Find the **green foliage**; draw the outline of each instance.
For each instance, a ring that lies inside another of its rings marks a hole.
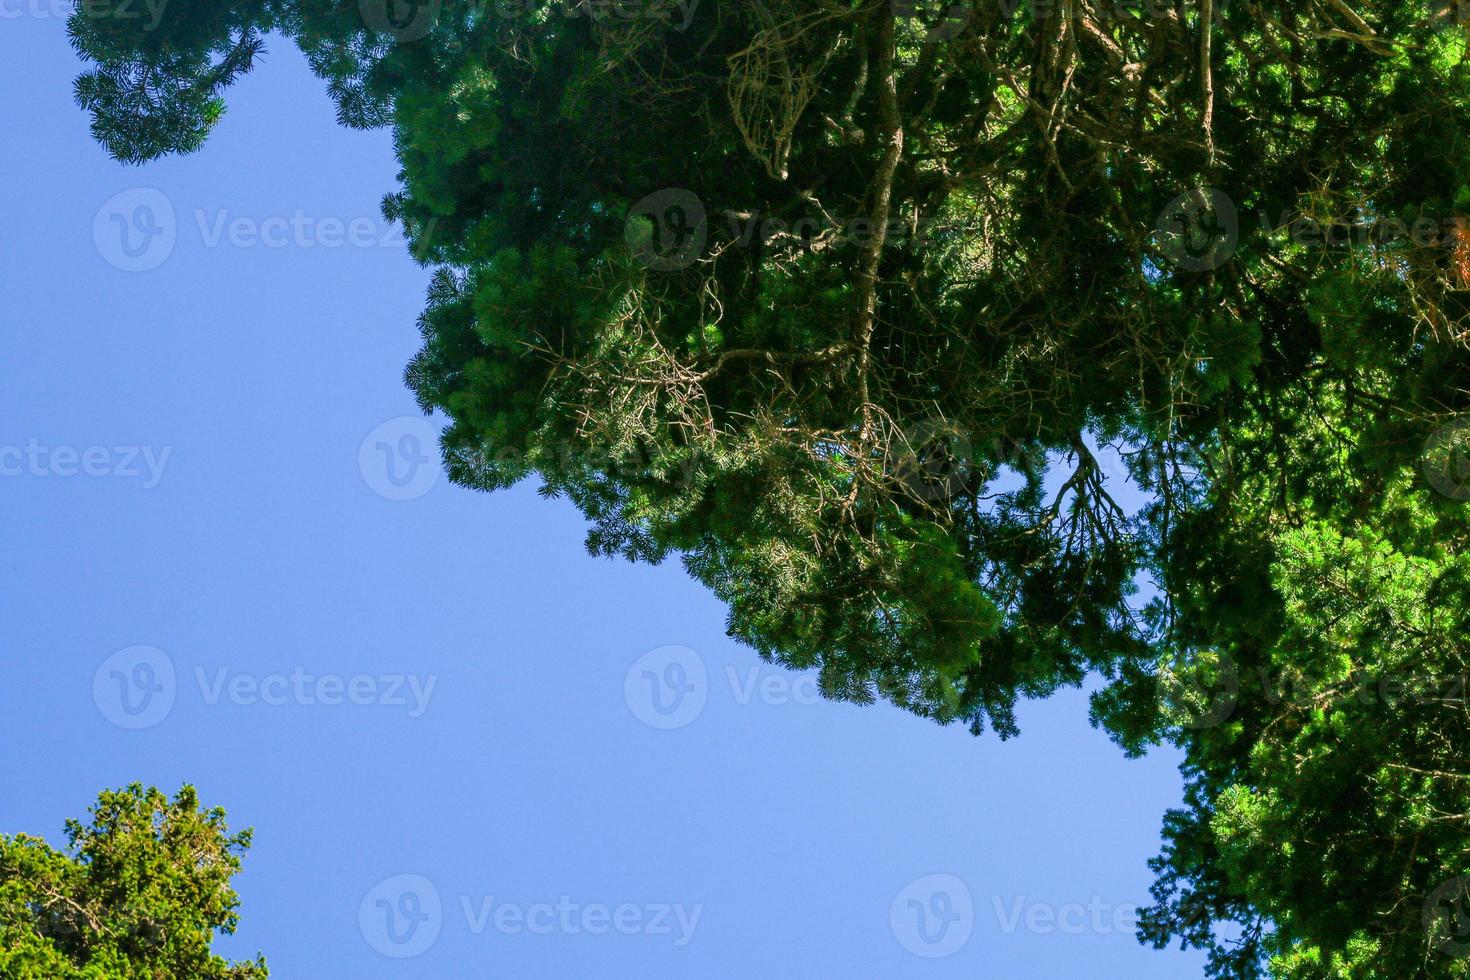
[[[230,884],[250,843],[250,830],[230,835],[221,809],[201,810],[193,787],[186,786],[171,800],[159,790],[135,784],[121,791],[101,793],[88,822],[67,821],[68,850],[61,853],[31,835],[0,836],[0,976],[22,980],[195,980],[244,980],[269,976],[263,957],[234,965],[209,952],[215,933],[234,934],[238,899]]]
[[[220,93],[250,68],[264,45],[254,25],[263,13],[264,2],[220,5],[209,0],[173,0],[150,7],[146,19],[136,8],[103,0],[83,0],[70,23],[72,42],[81,55],[99,66],[77,78],[75,94],[80,105],[94,114],[93,134],[117,159],[138,163],[166,152],[191,152],[200,148],[225,109]]]
[[[1394,977],[1463,975],[1434,910],[1465,868],[1470,748],[1464,695],[1400,703],[1347,695],[1363,683],[1465,675],[1468,519],[1447,470],[1426,479],[1420,458],[1470,406],[1470,80],[1464,31],[1441,2],[917,4],[928,20],[877,0],[700,2],[686,24],[670,4],[613,8],[561,2],[403,4],[397,26],[346,0],[217,0],[207,8],[174,3],[161,30],[79,14],[71,23],[78,50],[96,65],[77,87],[104,146],[125,161],[197,149],[268,30],[295,38],[352,126],[391,125],[402,170],[384,211],[407,227],[416,258],[436,268],[408,381],[425,409],[445,413],[444,458],[458,483],[492,491],[533,476],[587,514],[593,553],[656,562],[675,555],[729,607],[729,631],[774,662],[818,670],[826,694],[1015,734],[1015,702],[1102,675],[1093,715],[1131,754],[1167,739],[1186,750],[1184,807],[1168,815],[1144,940],[1210,949],[1212,976]],[[1120,458],[1150,503],[1135,515],[1117,506],[1107,458]]]
[[[1204,586],[1180,603],[1199,643],[1208,639],[1227,656],[1238,684],[1225,720],[1193,730],[1178,728],[1171,735],[1186,751],[1187,807],[1169,814],[1145,936],[1160,945],[1178,939],[1213,949],[1216,975],[1254,977],[1267,959],[1271,976],[1294,978],[1464,977],[1470,969],[1456,882],[1470,873],[1465,827],[1470,818],[1469,646],[1463,633],[1470,606],[1470,568],[1464,516],[1424,492],[1417,475],[1403,468],[1389,481],[1371,461],[1384,447],[1363,412],[1361,426],[1334,429],[1326,422],[1345,413],[1342,393],[1318,390],[1312,410],[1295,413],[1295,429],[1281,447],[1291,470],[1284,493],[1274,486],[1283,472],[1252,468],[1238,478],[1236,506],[1227,522],[1220,507],[1191,519],[1193,561],[1211,565],[1188,572]],[[1243,937],[1222,943],[1208,926],[1226,918],[1243,924]]]

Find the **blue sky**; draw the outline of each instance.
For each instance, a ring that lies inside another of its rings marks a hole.
[[[277,38],[203,153],[132,169],[113,163],[94,145],[69,93],[77,65],[66,43],[62,0],[0,0],[0,182],[5,300],[0,307],[0,643],[7,681],[0,685],[0,833],[32,832],[52,839],[104,789],[137,780],[173,790],[186,781],[257,836],[239,883],[243,928],[219,946],[229,956],[265,951],[276,977],[431,978],[484,976],[1170,978],[1200,974],[1200,957],[1138,947],[1128,919],[1146,896],[1162,811],[1178,802],[1177,758],[1166,751],[1132,763],[1086,722],[1086,696],[1076,691],[1022,709],[1022,738],[1006,743],[916,719],[887,706],[862,708],[816,701],[808,678],[775,670],[723,635],[724,610],[673,563],[655,569],[587,557],[581,519],[568,504],[540,500],[531,484],[491,497],[452,487],[438,471],[432,430],[401,383],[427,279],[377,212],[397,170],[387,132],[349,133],[294,48]]]

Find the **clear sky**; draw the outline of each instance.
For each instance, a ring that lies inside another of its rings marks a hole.
[[[396,174],[388,132],[350,133],[292,45],[282,39],[232,94],[230,112],[203,153],[130,169],[107,160],[70,97],[77,65],[66,43],[63,0],[0,0],[0,210],[4,292],[0,305],[0,657],[0,833],[32,832],[60,844],[63,819],[81,815],[99,790],[137,780],[172,790],[187,781],[257,837],[240,879],[242,930],[218,947],[237,958],[262,950],[279,978],[616,977],[931,977],[1138,980],[1200,976],[1200,956],[1140,948],[1131,932],[1132,908],[1145,902],[1162,813],[1180,797],[1173,753],[1131,762],[1089,725],[1080,691],[1023,708],[1019,740],[976,739],[884,706],[861,708],[814,701],[809,679],[771,669],[723,634],[724,610],[674,562],[656,569],[587,557],[581,519],[567,503],[539,500],[533,484],[491,497],[449,486],[402,377],[427,281],[377,211]]]

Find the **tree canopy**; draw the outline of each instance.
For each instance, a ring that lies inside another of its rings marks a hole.
[[[173,0],[154,24],[84,3],[70,27],[88,69],[76,86],[101,144],[130,163],[200,148],[272,31],[293,38],[325,81],[346,126],[391,126],[402,171],[384,212],[406,226],[416,258],[435,270],[408,380],[424,408],[445,413],[444,460],[460,484],[492,491],[534,476],[587,514],[592,552],[654,562],[675,555],[729,607],[729,632],[775,663],[819,670],[825,694],[1015,734],[1014,704],[1101,675],[1093,716],[1131,753],[1166,740],[1185,749],[1185,806],[1168,814],[1144,940],[1208,948],[1214,976],[1315,978],[1470,976],[1470,727],[1466,727],[1470,353],[1470,75],[1461,5],[1437,0],[1369,4],[1356,0],[739,0],[486,0]],[[1141,510],[1117,503],[1125,476],[1148,497]]]
[[[210,951],[216,933],[234,934],[239,901],[230,883],[251,840],[250,830],[230,834],[222,809],[201,809],[194,788],[186,786],[171,799],[159,790],[135,784],[119,791],[102,792],[87,824],[74,820],[66,822],[67,851],[58,851],[31,835],[0,836],[0,975],[13,980],[157,980],[163,978],[218,980],[262,980],[269,975],[263,958],[232,964]]]

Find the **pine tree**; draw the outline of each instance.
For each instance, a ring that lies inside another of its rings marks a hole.
[[[1354,0],[990,3],[799,0],[643,4],[179,0],[154,29],[81,10],[71,23],[78,51],[93,64],[77,85],[101,143],[123,161],[198,149],[271,30],[296,39],[351,126],[392,126],[402,171],[384,212],[407,226],[416,258],[436,269],[408,379],[424,407],[448,416],[443,455],[457,482],[490,491],[533,477],[588,515],[592,552],[655,562],[675,555],[729,606],[729,632],[775,663],[819,670],[825,694],[1015,734],[1014,703],[1102,675],[1093,715],[1131,753],[1167,739],[1186,748],[1187,805],[1169,816],[1144,940],[1207,947],[1218,977],[1462,976],[1455,887],[1468,872],[1470,737],[1463,692],[1404,705],[1343,696],[1362,679],[1444,685],[1466,672],[1466,412],[1470,394],[1464,215],[1470,214],[1470,89],[1464,27],[1440,0],[1367,5]],[[1139,514],[1119,507],[1113,458],[1149,496]]]
[[[25,980],[149,980],[156,978],[203,978],[207,980],[262,980],[269,975],[263,958],[232,964],[209,951],[216,933],[234,934],[239,901],[230,883],[251,840],[251,831],[230,834],[221,809],[202,810],[193,787],[186,786],[171,800],[159,790],[135,784],[123,790],[101,794],[88,822],[67,821],[68,850],[56,851],[39,838],[24,835],[0,836],[0,976]]]

